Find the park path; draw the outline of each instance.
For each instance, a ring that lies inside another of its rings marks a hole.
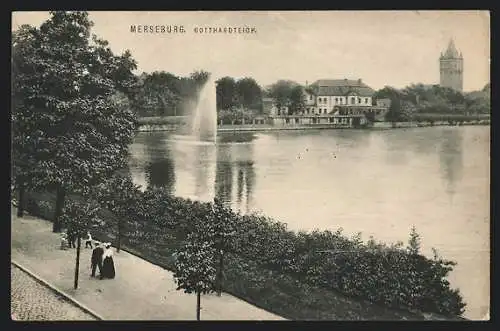
[[[17,218],[15,207],[12,212],[11,260],[21,265],[102,317],[105,320],[196,320],[196,295],[177,291],[173,273],[124,251],[114,254],[116,278],[112,280],[100,280],[90,277],[90,263],[91,249],[81,248],[79,282],[78,290],[74,290],[73,285],[76,253],[75,249],[59,250],[59,235],[52,232],[52,223],[27,214],[22,218]],[[283,320],[283,318],[259,308],[223,292],[221,297],[214,295],[203,295],[201,299],[201,320]]]

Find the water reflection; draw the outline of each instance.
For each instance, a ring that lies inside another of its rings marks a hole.
[[[411,161],[422,161],[426,167],[432,168],[431,164],[435,159],[436,155],[439,159],[439,166],[442,176],[445,181],[446,191],[449,196],[455,194],[455,186],[457,182],[461,180],[463,165],[463,131],[456,128],[444,128],[440,130],[433,128],[423,128],[409,131],[405,130],[395,130],[384,132],[380,134],[384,142],[387,162],[393,165],[409,165]]]
[[[226,205],[231,207],[244,213],[252,209],[253,197],[253,191],[255,183],[254,157],[253,152],[253,143],[245,142],[230,144],[221,144],[217,146],[217,161],[215,183],[216,186],[215,191],[216,197]]]
[[[439,152],[440,168],[442,175],[446,182],[446,191],[449,195],[453,196],[455,192],[456,183],[462,179],[463,161],[463,131],[452,129],[444,130],[440,140],[441,144]]]
[[[146,158],[144,168],[147,188],[158,187],[163,187],[171,194],[175,193],[173,191],[175,183],[175,167],[169,146],[161,136],[149,135],[144,135],[144,141]]]
[[[215,196],[214,191],[215,180],[214,171],[215,173],[214,165],[216,157],[216,146],[212,145],[195,145],[192,149],[193,155],[194,157],[192,161],[191,168],[194,174],[194,196],[203,201],[213,201]]]

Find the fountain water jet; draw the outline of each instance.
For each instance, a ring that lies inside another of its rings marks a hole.
[[[182,167],[176,166],[176,174],[183,179],[176,181],[175,191],[177,195],[188,197],[192,199],[207,202],[213,201],[215,194],[216,152],[217,121],[216,98],[216,85],[214,79],[209,79],[199,92],[196,105],[192,110],[190,114],[191,122],[187,132],[183,132],[178,135],[173,135],[172,143],[174,147],[180,149],[185,158],[181,161]]]
[[[216,85],[214,80],[211,77],[201,89],[197,105],[192,114],[192,121],[191,134],[193,138],[199,141],[207,141],[215,143],[217,134],[217,120],[216,97]]]

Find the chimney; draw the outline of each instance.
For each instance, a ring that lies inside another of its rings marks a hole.
[[[358,83],[361,84],[362,82],[362,80],[360,79],[358,79]]]

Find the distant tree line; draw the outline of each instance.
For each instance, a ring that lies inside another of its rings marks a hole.
[[[417,113],[434,114],[450,114],[465,115],[486,114],[490,113],[490,84],[487,84],[482,90],[470,92],[462,93],[452,89],[434,85],[413,84],[402,89],[397,89],[393,87],[387,86],[377,91],[374,96],[374,100],[386,98],[391,99],[391,104],[390,109],[386,116],[387,121],[406,121],[411,120],[413,115]]]
[[[131,106],[138,117],[186,115],[196,103],[199,90],[206,82],[210,74],[204,70],[193,72],[189,77],[180,77],[164,71],[158,71],[151,73],[143,73],[137,77],[135,87],[129,96],[131,100]],[[228,119],[250,119],[257,114],[262,113],[263,109],[262,99],[266,97],[273,99],[278,107],[289,106],[289,113],[296,113],[303,110],[305,106],[305,87],[293,81],[287,80],[280,80],[264,88],[259,85],[254,78],[246,77],[239,79],[227,76],[216,80],[216,104],[219,118]]]
[[[490,84],[486,85],[482,90],[463,93],[437,85],[426,85],[418,83],[410,85],[401,89],[387,86],[375,92],[373,98],[375,103],[377,99],[387,98],[391,100],[390,110],[385,117],[387,121],[410,121],[414,113],[439,114],[486,114],[490,112]],[[219,120],[229,121],[240,120],[251,120],[254,116],[263,112],[263,98],[271,98],[278,108],[287,106],[289,114],[301,113],[306,107],[306,92],[313,93],[308,87],[291,80],[279,80],[269,86],[261,87],[254,78],[246,77],[239,79],[226,76],[216,80],[216,104]],[[168,72],[158,71],[151,73],[144,73],[136,77],[135,88],[127,90],[132,109],[139,117],[185,115],[196,105],[199,90],[207,81],[210,75],[207,71],[194,71],[189,77],[180,77]]]

